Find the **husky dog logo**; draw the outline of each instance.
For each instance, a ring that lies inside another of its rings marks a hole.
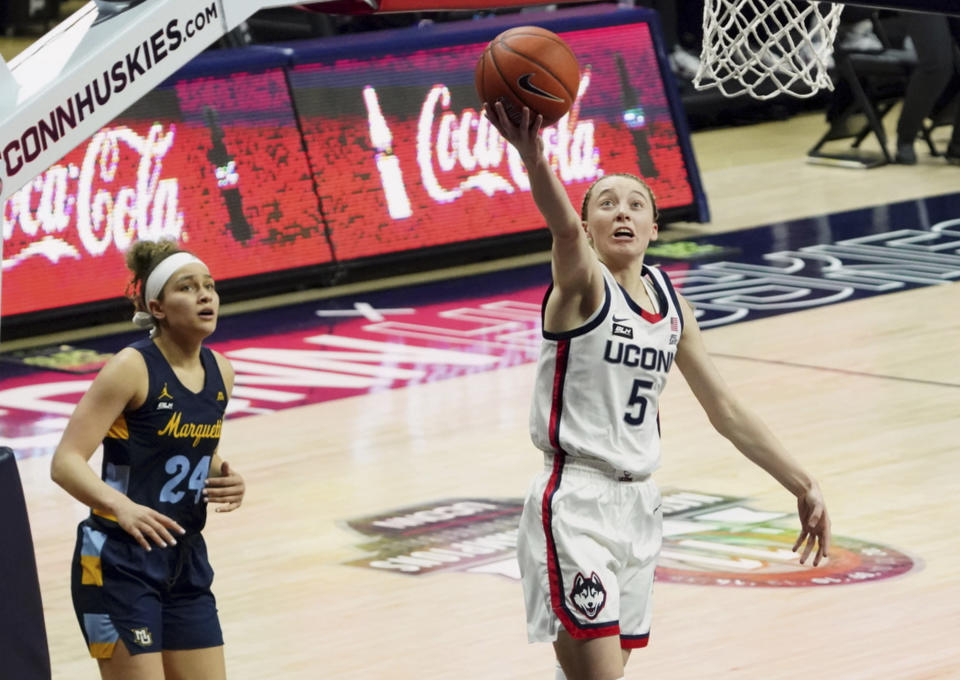
[[[604,606],[606,598],[606,592],[600,579],[596,573],[592,572],[590,578],[586,579],[579,571],[574,580],[574,584],[570,594],[571,600],[576,608],[589,619],[593,620]]]

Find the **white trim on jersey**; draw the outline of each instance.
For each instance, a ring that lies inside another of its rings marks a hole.
[[[604,300],[601,306],[581,327],[562,333],[544,332],[530,417],[531,438],[537,447],[548,453],[595,459],[606,463],[617,476],[632,480],[649,475],[660,465],[659,399],[674,359],[682,328],[683,320],[676,294],[666,274],[658,269],[644,266],[644,274],[652,284],[661,314],[652,314],[641,308],[619,284],[606,267],[601,264],[605,285]],[[552,287],[544,298],[544,311]]]

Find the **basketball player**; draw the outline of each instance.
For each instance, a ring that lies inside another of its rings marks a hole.
[[[135,243],[126,255],[133,276],[130,287],[138,325],[152,328],[150,337],[124,348],[108,361],[77,405],[52,460],[52,479],[92,510],[90,516],[79,525],[72,570],[73,601],[82,632],[104,680],[221,680],[226,677],[222,635],[211,585],[213,574],[202,535],[208,502],[219,503],[218,511],[232,511],[241,505],[245,489],[243,479],[217,454],[221,426],[235,375],[227,359],[201,344],[215,330],[220,300],[206,264],[169,241]],[[103,450],[102,472],[99,478],[87,463],[102,440]]]
[[[545,157],[539,133],[543,119],[525,107],[519,125],[512,124],[501,101],[484,113],[520,155],[529,175],[532,195],[552,234],[552,282],[542,306],[543,337],[530,420],[532,440],[545,453],[545,470],[533,480],[522,514],[518,547],[530,641],[553,641],[558,662],[557,679],[610,680],[621,679],[630,650],[646,646],[650,632],[652,586],[662,532],[661,495],[650,477],[660,463],[658,400],[674,359],[716,429],[796,496],[802,528],[793,550],[802,548],[801,563],[815,550],[814,566],[827,556],[831,526],[818,484],[788,453],[758,417],[739,403],[723,381],[706,352],[692,308],[674,289],[666,273],[643,264],[645,249],[658,235],[656,204],[650,188],[637,177],[621,174],[602,177],[588,189],[579,216]]]

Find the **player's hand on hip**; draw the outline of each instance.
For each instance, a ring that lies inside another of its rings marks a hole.
[[[206,502],[221,504],[215,511],[219,512],[227,512],[240,508],[245,492],[245,485],[242,476],[230,467],[229,462],[223,461],[221,465],[220,476],[208,477],[206,481],[206,486],[203,492]]]
[[[173,519],[151,508],[129,501],[116,514],[118,524],[129,534],[145,549],[150,551],[152,545],[167,547],[176,545],[174,534],[184,535],[186,531]]]
[[[803,495],[798,497],[798,512],[801,523],[801,532],[793,547],[794,551],[802,550],[799,563],[804,564],[816,547],[812,566],[818,566],[824,557],[828,556],[831,531],[830,521],[823,497],[818,485],[814,483]]]

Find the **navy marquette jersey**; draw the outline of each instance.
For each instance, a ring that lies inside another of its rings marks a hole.
[[[199,532],[205,524],[206,506],[202,495],[213,455],[218,445],[227,399],[226,389],[213,352],[204,346],[200,355],[205,374],[204,384],[200,393],[194,393],[182,385],[167,361],[152,340],[147,339],[130,345],[144,356],[149,376],[149,391],[143,405],[118,417],[103,441],[102,480],[137,503],[150,507],[175,520],[189,533]],[[94,509],[100,527],[116,528],[114,519]]]
[[[545,452],[598,460],[624,475],[637,478],[651,474],[660,463],[659,398],[674,360],[684,321],[676,294],[665,272],[644,265],[644,274],[649,284],[648,290],[658,309],[655,315],[643,310],[618,283],[606,267],[601,264],[605,287],[603,305],[579,328],[563,333],[551,333],[544,331],[530,419],[530,430],[533,444]],[[543,309],[550,294],[548,290]]]

